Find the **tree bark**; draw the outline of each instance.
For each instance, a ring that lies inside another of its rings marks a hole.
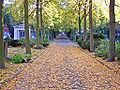
[[[94,35],[92,23],[92,0],[90,0],[89,3],[89,24],[90,36],[90,51],[93,52],[94,50]]]
[[[0,0],[0,69],[5,68],[4,59],[4,44],[3,40],[4,42],[3,37],[3,31],[2,22],[3,18],[2,17],[2,13],[3,11],[2,10],[3,0]]]
[[[28,0],[24,0],[24,14],[25,14],[24,18],[25,32],[25,42],[26,50],[26,54],[30,54],[31,53],[30,44],[30,39],[29,35],[30,31],[29,33],[29,27],[28,14]]]
[[[86,8],[87,0],[85,0],[84,9],[84,32],[83,43],[83,47],[86,48],[86,43],[85,45],[86,39],[86,15],[87,17],[86,12]]]
[[[48,35],[47,33],[48,37],[48,43],[50,40],[50,31],[48,29]]]
[[[109,32],[110,36],[109,34],[110,38],[109,36],[110,41],[109,48],[109,57],[108,61],[114,61],[115,59],[115,13],[114,8],[115,4],[115,0],[110,0],[109,11],[110,27],[110,32],[109,30],[110,34]]]
[[[40,38],[39,25],[40,24],[39,21],[39,0],[37,0],[36,3],[36,8],[37,6],[36,13],[36,27],[37,25],[36,34],[36,48],[39,49],[40,47]]]
[[[8,42],[4,42],[4,59],[5,59],[9,58],[7,57],[8,55]]]
[[[40,25],[41,37],[41,42],[43,42],[43,32],[42,19],[42,0],[40,0]]]
[[[80,34],[81,32],[81,23],[80,12],[81,8],[80,10],[80,2],[79,0],[78,7],[79,7],[78,16],[79,16],[78,19],[79,31]]]

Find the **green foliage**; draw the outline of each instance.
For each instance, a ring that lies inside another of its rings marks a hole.
[[[116,51],[115,49],[116,53],[116,57],[120,60],[120,42],[116,42]]]
[[[99,34],[94,34],[94,39],[99,39],[97,40],[104,39],[105,38],[103,34],[101,33]]]
[[[25,45],[25,40],[26,39],[23,38],[19,39],[18,43],[22,44],[20,45]]]
[[[77,39],[77,42],[80,47],[82,47],[83,40],[81,36],[80,38]]]
[[[22,63],[24,59],[23,55],[21,54],[16,54],[11,57],[11,61],[16,64]]]
[[[43,42],[42,43],[43,46],[45,47],[49,45],[49,42],[47,38],[44,38]]]
[[[25,40],[26,39],[22,38],[18,40],[20,41],[18,43],[22,44],[20,45],[25,45]],[[32,46],[36,44],[36,40],[35,39],[31,39],[30,42],[31,47]]]
[[[102,40],[98,42],[100,42],[100,46],[99,44],[95,50],[95,52],[97,56],[104,57],[106,59],[108,56],[109,45],[109,41],[107,40]]]
[[[81,37],[77,39],[78,45],[83,48],[87,47],[85,48],[89,50],[90,48],[90,43],[89,39],[86,40],[85,45],[84,47],[83,45],[83,41],[82,37]]]
[[[85,42],[85,46],[84,47],[83,44],[83,38],[81,37],[77,39],[77,41],[80,47],[81,47],[85,48],[86,46],[86,50],[87,48],[89,51],[90,47],[90,34],[91,33],[87,32],[87,38]],[[94,38],[95,48],[102,42],[100,42],[103,38],[104,40],[104,35],[102,34],[94,34]]]
[[[47,38],[44,38],[43,42],[49,42]]]
[[[12,56],[11,59],[12,63],[18,64],[21,63],[25,62],[26,59],[31,59],[32,55],[33,54],[16,54]]]
[[[78,28],[78,21],[77,23],[78,17],[78,10],[79,12],[78,1],[80,0],[42,0],[43,7],[42,8],[44,12],[42,12],[43,16],[43,23],[44,27],[49,27],[57,28],[54,30],[65,30],[65,28],[69,28],[74,27]],[[94,0],[93,5],[93,27],[97,27],[106,23],[107,22],[108,22],[109,17],[108,6],[106,5],[109,5],[109,0],[106,1],[106,3],[101,0]],[[6,11],[11,13],[15,21],[22,21],[24,16],[24,11],[23,0],[12,0],[11,3]],[[29,0],[29,23],[35,26],[36,24],[36,7],[34,5],[36,4],[36,0]],[[83,19],[84,11],[83,9],[85,1],[84,0],[79,2],[82,4],[80,5],[81,9],[80,13],[81,21],[81,25],[83,28]],[[116,6],[115,11],[116,9],[116,21],[120,21],[119,18],[120,20],[119,10],[120,12],[119,7]],[[88,13],[89,2],[87,1],[86,7]],[[87,29],[89,27],[89,23],[88,25],[89,20],[88,19],[89,19],[87,16]],[[120,1],[118,0],[116,0],[116,4],[119,5],[120,3]],[[64,3],[65,6],[61,5]],[[17,15],[16,13],[17,11]]]
[[[90,39],[87,39],[85,43],[86,49],[90,50]]]
[[[107,40],[103,40],[99,41],[100,43],[100,45],[98,45],[95,51],[96,55],[102,57],[106,59],[107,57],[108,59],[109,46],[109,41]],[[120,42],[116,42],[115,45],[116,48],[115,49],[116,56],[118,59],[119,61],[120,59]]]
[[[32,46],[36,44],[36,40],[35,39],[31,39],[30,42],[31,47]]]

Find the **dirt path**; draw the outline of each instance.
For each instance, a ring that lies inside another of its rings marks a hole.
[[[63,39],[59,38],[55,40],[54,41],[42,54],[42,55],[27,67],[26,67],[24,71],[9,83],[8,84],[3,90],[120,90],[120,77],[112,71],[107,68],[101,64],[93,58],[88,55],[80,50],[78,47],[67,39]]]

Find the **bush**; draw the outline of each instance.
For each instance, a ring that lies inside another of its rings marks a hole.
[[[36,44],[36,40],[35,39],[31,39],[30,41],[30,45],[31,47]],[[21,45],[25,45],[25,39],[23,38],[22,37],[19,41],[19,42]]]
[[[120,60],[120,42],[116,42],[116,51],[115,49],[116,53],[116,57]]]
[[[21,46],[21,42],[20,44],[18,40],[12,40],[9,42],[9,46],[10,45],[14,47]]]
[[[101,33],[97,34],[96,32],[94,35],[94,39],[96,39],[100,40],[105,38],[105,36]]]
[[[11,61],[16,64],[22,63],[24,59],[23,55],[19,54],[16,54],[11,57]]]
[[[99,41],[100,43],[101,44],[97,46],[95,50],[96,55],[102,57],[104,57],[104,59],[108,58],[108,54],[109,46],[109,40],[103,40]]]
[[[49,45],[49,43],[48,39],[45,38],[42,43],[43,46],[45,47]]]
[[[85,46],[83,46],[83,38],[81,37],[77,39],[77,42],[80,47],[84,48],[87,47],[85,48],[89,50],[90,46],[90,42],[88,38],[87,41],[86,39]]]
[[[90,40],[88,38],[85,43],[86,49],[90,50]]]
[[[81,37],[78,38],[77,41],[80,47],[85,48],[86,46],[86,49],[90,50],[90,33],[88,31],[86,35],[87,36],[85,44],[85,46],[83,46],[83,38]],[[104,35],[102,34],[96,34],[95,32],[94,37],[94,43],[95,47],[93,48],[95,48],[99,45],[100,45],[101,42],[100,42],[103,38],[104,40]]]
[[[25,45],[25,40],[26,39],[22,38],[18,40],[21,45]]]
[[[109,40],[103,40],[99,41],[100,43],[100,45],[98,45],[95,51],[96,55],[102,57],[106,59],[107,57],[108,59],[109,47]],[[115,47],[115,53],[116,57],[120,60],[120,43],[118,42],[116,42],[115,45],[116,49]]]
[[[35,39],[31,39],[30,42],[30,46],[34,46],[36,44],[36,40]]]
[[[81,37],[77,39],[77,42],[80,47],[82,47],[83,41],[83,39]]]
[[[20,63],[29,62],[31,60],[32,54],[23,54],[25,55],[21,54],[16,54],[12,56],[11,59],[12,63],[19,64]]]

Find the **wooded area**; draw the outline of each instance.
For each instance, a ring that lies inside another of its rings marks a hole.
[[[119,24],[120,17],[119,12],[119,4],[120,4],[119,0],[99,0],[101,1],[93,0],[35,0],[11,0],[10,4],[9,5],[5,5],[2,9],[3,3],[1,0],[0,11],[0,26],[0,68],[4,68],[3,57],[4,57],[3,52],[3,37],[2,18],[5,16],[2,16],[2,11],[6,13],[8,15],[12,15],[13,23],[24,22],[25,28],[25,41],[26,53],[31,53],[30,48],[29,27],[29,25],[31,25],[35,28],[36,32],[36,48],[38,48],[42,47],[42,42],[46,39],[46,35],[48,34],[48,36],[52,35],[53,36],[58,35],[55,33],[60,32],[70,33],[68,35],[68,36],[79,43],[80,43],[80,38],[82,38],[82,44],[79,45],[82,45],[84,49],[85,48],[89,47],[89,50],[92,52],[96,51],[96,42],[94,38],[96,34],[104,34],[104,37],[106,37],[107,36],[103,33],[100,32],[107,32],[104,30],[105,31],[98,29],[100,28],[104,28],[109,27],[109,33],[108,37],[109,43],[109,50],[107,51],[109,55],[107,55],[108,59],[108,61],[114,61],[116,56],[115,45],[116,41],[115,36],[116,35],[115,31],[117,26],[116,27],[117,22]],[[83,30],[84,34],[81,34]],[[50,32],[49,33],[46,34],[46,32]],[[105,40],[108,38],[103,38]],[[87,43],[87,38],[89,41]],[[6,24],[6,21],[3,23]],[[7,21],[9,23],[11,21]],[[89,43],[88,47],[87,44],[88,43]],[[96,32],[97,32],[99,33],[95,33]]]
[[[36,89],[34,90],[45,89],[50,89],[57,90],[61,89],[70,90],[95,90],[99,89],[104,90],[119,90],[120,88],[120,52],[120,0],[0,0],[0,89],[5,90],[9,89],[12,90],[29,90]]]

